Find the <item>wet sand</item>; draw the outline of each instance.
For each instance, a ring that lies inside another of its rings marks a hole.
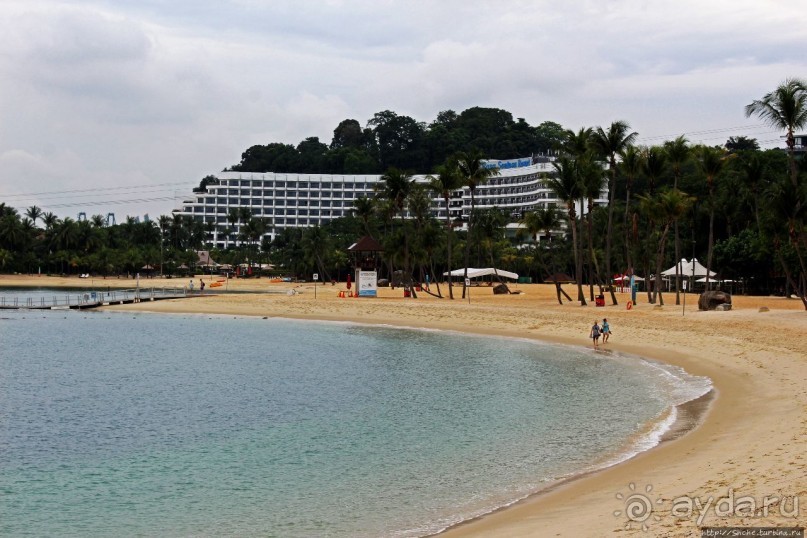
[[[438,299],[421,292],[418,299],[404,299],[402,290],[380,289],[378,299],[337,298],[344,285],[318,285],[315,300],[313,284],[270,283],[267,279],[231,280],[227,285],[230,291],[254,291],[260,293],[208,295],[199,299],[142,303],[113,308],[117,309],[350,321],[453,330],[591,346],[587,331],[595,319],[608,318],[614,333],[609,343],[602,347],[678,365],[690,373],[712,378],[715,392],[680,408],[677,422],[659,446],[622,463],[562,484],[506,508],[448,530],[445,536],[635,536],[700,536],[698,526],[804,526],[807,521],[807,336],[807,315],[799,300],[774,297],[734,297],[734,309],[728,312],[698,312],[695,294],[688,295],[685,316],[671,293],[666,295],[667,306],[659,309],[647,303],[644,293],[631,311],[625,310],[626,295],[618,295],[621,305],[599,308],[568,303],[558,306],[552,286],[518,285],[511,287],[522,294],[494,296],[488,287],[472,287],[471,301],[456,299]],[[83,286],[87,281],[74,278],[2,276],[0,286]],[[631,521],[625,516],[627,496],[638,492],[655,502],[645,521]],[[715,514],[714,503],[731,489],[735,498],[752,497],[761,511],[750,515],[746,509],[730,510],[726,501],[721,514]],[[701,520],[703,509],[672,512],[673,502],[684,496],[714,502]],[[95,286],[132,287],[134,280],[93,279]],[[147,280],[155,286],[187,284],[187,279]],[[801,500],[799,514],[793,517],[793,496]],[[771,503],[765,515],[761,509],[765,498],[779,497]]]

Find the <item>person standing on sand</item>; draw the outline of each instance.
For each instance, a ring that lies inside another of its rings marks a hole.
[[[595,320],[594,324],[591,329],[590,333],[590,337],[593,341],[593,345],[594,349],[598,349],[598,346],[601,330],[597,320]]]
[[[201,277],[200,280],[200,293],[202,293],[203,292],[205,288],[205,284]]]
[[[610,327],[610,326],[606,318],[603,318],[602,328],[601,330],[603,338],[603,344],[607,343],[611,334]]]

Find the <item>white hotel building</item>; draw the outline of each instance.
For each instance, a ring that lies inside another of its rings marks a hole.
[[[181,208],[173,211],[174,215],[190,216],[199,221],[214,224],[212,243],[215,247],[225,248],[239,232],[240,223],[236,224],[234,234],[227,234],[230,227],[228,215],[233,208],[249,208],[254,216],[267,219],[272,225],[266,235],[272,237],[284,228],[307,227],[324,224],[334,219],[350,215],[356,198],[375,196],[375,188],[381,181],[381,175],[349,175],[235,172],[228,171],[215,174],[219,184],[209,184],[204,193],[195,193],[193,198],[184,201]],[[510,213],[518,214],[560,203],[543,180],[556,172],[550,160],[544,157],[537,163],[531,158],[504,161],[487,161],[488,166],[499,168],[499,175],[491,177],[487,182],[477,187],[475,196],[477,209],[497,207]],[[470,212],[470,191],[465,188],[455,192],[450,200],[448,210],[453,218],[467,219]],[[441,220],[447,215],[444,200],[435,195],[432,208],[433,215]],[[414,176],[417,183],[427,183],[426,175]],[[604,191],[597,203],[605,203],[608,191]]]

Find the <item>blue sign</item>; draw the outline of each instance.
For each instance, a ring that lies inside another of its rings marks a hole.
[[[502,160],[487,160],[483,161],[483,166],[488,169],[498,168],[499,169],[508,169],[529,166],[533,165],[532,158],[518,158],[520,159]]]

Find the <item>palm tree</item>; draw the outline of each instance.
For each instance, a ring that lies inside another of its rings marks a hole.
[[[477,224],[475,230],[479,238],[479,242],[487,252],[491,266],[498,281],[502,283],[501,279],[496,268],[496,263],[494,257],[494,249],[496,244],[503,236],[503,229],[507,222],[505,215],[499,208],[493,208],[480,211],[476,214]]]
[[[683,164],[687,162],[691,156],[691,150],[685,137],[682,135],[671,141],[665,142],[664,146],[673,172],[674,180],[674,188],[678,189]],[[676,294],[676,305],[680,305],[680,287],[681,283],[679,279],[679,265],[676,261],[681,259],[680,246],[679,223],[677,219],[674,224],[674,236],[675,258],[676,262],[675,266],[676,272],[675,278]]]
[[[747,187],[750,191],[753,202],[755,219],[757,226],[757,231],[761,233],[761,227],[759,205],[760,188],[766,168],[764,164],[759,158],[758,153],[753,153],[748,158],[743,161],[741,166],[744,174],[744,181]]]
[[[551,241],[552,230],[558,227],[560,220],[557,210],[554,206],[549,206],[545,208],[538,208],[534,210],[525,212],[519,222],[537,245],[539,242],[539,235],[542,231],[549,241]]]
[[[666,169],[667,163],[667,157],[665,149],[658,146],[654,146],[649,148],[645,151],[643,163],[644,164],[643,171],[648,180],[649,184],[648,192],[652,197],[655,193],[657,182],[661,177]]]
[[[105,223],[105,218],[102,216],[104,215],[96,214],[90,218],[90,222],[93,227],[96,228],[100,228],[104,227]],[[160,219],[164,218],[161,215]]]
[[[371,236],[369,225],[370,220],[375,212],[376,208],[376,203],[374,199],[368,197],[360,196],[354,200],[353,207],[351,211],[353,215],[359,218],[362,222],[366,235]]]
[[[239,222],[240,218],[240,213],[239,208],[234,207],[229,209],[227,216],[227,220],[229,225],[228,239],[236,230],[235,225]],[[180,215],[176,215],[174,219],[175,225],[179,219]],[[226,245],[230,244],[228,240],[225,244]]]
[[[542,231],[547,239],[549,253],[550,255],[550,264],[545,263],[542,259],[540,263],[544,274],[553,274],[556,272],[552,260],[551,252],[552,246],[552,231],[558,228],[560,224],[560,216],[557,210],[554,206],[549,206],[524,213],[519,222],[525,231],[532,237],[536,244],[536,252],[540,250],[539,235]],[[558,301],[562,305],[560,284],[555,282]],[[550,269],[549,265],[553,265]]]
[[[403,259],[404,271],[403,278],[407,284],[411,278],[411,271],[409,255],[409,248],[408,233],[405,220],[405,212],[408,199],[413,190],[414,180],[411,175],[395,168],[390,168],[381,178],[382,182],[379,186],[381,196],[389,202],[392,210],[400,217],[403,234]]]
[[[8,248],[13,254],[23,241],[23,230],[19,216],[15,211],[8,211],[0,216],[0,244]]]
[[[466,242],[465,259],[464,282],[467,281],[467,270],[470,259],[470,248],[471,244],[470,239],[473,232],[473,219],[475,207],[475,191],[478,186],[487,182],[490,178],[499,174],[498,168],[489,168],[484,165],[482,153],[477,149],[468,154],[459,154],[457,162],[464,184],[469,189],[471,197],[471,207],[468,220],[468,236],[469,240]],[[466,291],[465,283],[463,283],[463,298],[465,297]]]
[[[42,217],[43,213],[41,209],[35,205],[28,207],[25,214],[29,217],[35,226],[37,221]]]
[[[302,245],[306,258],[316,266],[323,275],[323,283],[331,280],[326,264],[323,257],[323,253],[327,255],[330,251],[330,236],[320,226],[316,225],[307,229],[303,232]]]
[[[745,107],[746,118],[756,114],[766,123],[775,128],[786,131],[786,142],[788,153],[791,181],[795,188],[798,184],[798,173],[795,160],[795,131],[807,127],[807,82],[800,79],[793,78],[785,80],[775,91],[766,94],[761,100],[755,100]]]
[[[450,274],[452,270],[452,238],[453,232],[452,228],[450,205],[450,198],[453,193],[462,188],[463,180],[459,166],[455,160],[451,160],[438,167],[436,176],[428,176],[429,181],[429,188],[443,198],[445,208],[447,248],[447,271],[449,275],[449,296],[453,301],[453,286]],[[437,274],[434,280],[439,281]]]
[[[595,200],[600,198],[601,192],[604,185],[603,169],[598,163],[590,159],[578,159],[577,164],[581,193],[587,202],[587,214],[586,223],[588,247],[588,256],[594,268],[593,276],[597,279],[602,292],[602,278],[597,258],[594,251],[593,240],[593,212],[595,205]],[[593,300],[593,295],[594,277],[589,282],[591,300]],[[613,289],[611,289],[614,305],[616,302]],[[610,273],[608,277],[610,280]]]
[[[433,267],[433,265],[430,254],[425,247],[424,234],[424,228],[426,223],[429,219],[432,202],[427,186],[420,184],[413,184],[412,190],[407,201],[407,206],[415,228],[414,233],[415,239],[410,246],[410,254],[412,255],[413,265],[418,266],[418,281],[422,283],[425,279],[424,265],[427,269]]]
[[[590,151],[592,142],[593,128],[580,128],[576,133],[572,130],[566,130],[564,134],[565,138],[561,146],[561,151],[571,157],[581,157]]]
[[[794,188],[790,182],[781,180],[772,184],[766,191],[763,199],[766,207],[764,214],[767,218],[764,222],[769,233],[773,238],[774,253],[783,270],[787,281],[800,298],[807,311],[807,285],[804,278],[807,273],[807,266],[800,245],[798,230],[803,224],[804,215],[807,211],[807,207],[802,204],[793,204],[793,199],[803,199],[807,195],[803,186],[800,190]],[[786,241],[795,254],[802,271],[801,277],[794,275],[782,245]],[[782,222],[786,228],[786,237],[783,237]]]
[[[707,261],[706,288],[709,289],[709,283],[713,252],[714,240],[714,228],[715,204],[714,197],[716,180],[723,170],[726,161],[727,155],[724,150],[702,146],[698,152],[698,164],[702,172],[706,178],[709,194],[709,208],[710,212],[709,231]]]
[[[54,213],[50,212],[46,212],[40,217],[45,227],[46,231],[54,228],[58,221],[58,217]]]
[[[625,209],[623,223],[625,234],[626,261],[628,274],[633,274],[633,269],[631,243],[631,226],[629,226],[629,222],[631,195],[631,191],[634,180],[639,176],[644,168],[643,152],[638,149],[634,146],[630,146],[620,153],[621,159],[620,167],[625,179],[626,192]]]
[[[578,289],[578,298],[582,306],[587,305],[583,291],[581,275],[582,271],[581,258],[579,254],[576,224],[576,211],[575,206],[579,193],[579,185],[575,162],[564,156],[552,163],[558,175],[546,179],[547,185],[560,200],[566,205],[568,226],[572,233],[574,257],[575,261],[575,277]]]
[[[615,193],[617,168],[616,156],[623,153],[626,149],[632,146],[639,133],[630,132],[630,125],[624,121],[616,121],[611,124],[607,131],[598,126],[591,137],[591,144],[597,153],[607,160],[610,172],[608,214],[606,237],[606,248],[605,257],[607,277],[610,283],[611,274],[611,253],[613,226],[614,197]],[[617,304],[616,296],[613,287],[609,286],[613,306]]]
[[[674,188],[669,190],[665,190],[653,196],[640,196],[640,203],[647,214],[653,216],[653,220],[660,229],[656,258],[655,285],[651,302],[655,303],[657,298],[660,305],[664,304],[663,297],[661,292],[662,278],[661,274],[665,259],[664,256],[668,234],[671,225],[687,212],[694,201],[694,198]]]

